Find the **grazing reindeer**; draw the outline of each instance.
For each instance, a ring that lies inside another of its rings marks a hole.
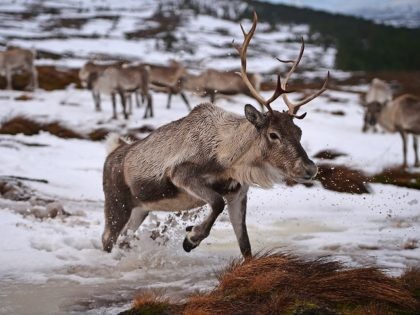
[[[378,123],[386,130],[390,132],[399,132],[402,138],[403,146],[403,167],[407,167],[407,134],[413,134],[413,145],[415,157],[415,161],[414,166],[420,166],[418,155],[418,137],[420,134],[420,99],[412,95],[406,94],[398,97],[392,101],[389,101],[385,104],[375,102],[368,104],[365,116],[369,117],[368,123],[373,126]]]
[[[379,104],[384,105],[388,102],[392,100],[393,97],[391,88],[386,82],[381,80],[377,78],[374,78],[370,86],[368,91],[365,96],[364,103],[364,107],[373,106],[370,104]],[[375,119],[370,115],[371,111],[365,111],[364,122],[362,130],[364,132],[368,131],[369,126],[373,126],[373,130],[375,133],[376,129],[376,125],[371,123],[371,119]]]
[[[145,111],[144,118],[153,117],[152,100],[149,90],[149,73],[150,69],[147,65],[142,67],[124,67],[126,68],[109,67],[92,82],[92,90],[95,95],[106,94],[111,96],[113,109],[113,118],[117,119],[116,104],[116,95],[119,94],[120,96],[123,109],[124,118],[128,120],[128,114],[126,104],[127,97],[130,97],[130,105],[131,103],[131,94],[139,91],[143,96],[147,98],[147,106]],[[100,97],[98,97],[94,100],[98,103],[96,106],[100,108]]]
[[[100,94],[96,94],[92,87],[93,83],[107,68],[112,67],[118,68],[122,67],[123,62],[119,62],[110,64],[97,64],[89,60],[79,71],[79,78],[81,82],[82,87],[92,90],[92,94],[95,106],[96,111],[101,111],[100,100]]]
[[[189,252],[208,236],[215,221],[225,207],[225,197],[227,204],[230,218],[243,256],[251,256],[251,249],[245,221],[248,188],[252,185],[268,189],[285,177],[300,181],[308,181],[316,175],[317,167],[308,157],[300,143],[301,129],[292,122],[294,118],[302,119],[305,115],[296,115],[299,108],[325,91],[328,81],[328,76],[320,91],[297,103],[292,103],[285,94],[288,80],[300,62],[304,49],[303,41],[300,53],[283,82],[278,78],[277,87],[272,97],[267,100],[263,99],[247,77],[246,70],[246,52],[257,25],[257,16],[254,11],[253,25],[249,33],[244,33],[244,43],[239,49],[241,60],[241,76],[251,93],[259,103],[267,108],[269,112],[263,113],[249,104],[245,106],[245,117],[228,112],[210,103],[205,103],[196,107],[185,117],[158,128],[147,137],[132,143],[118,144],[118,140],[109,142],[112,148],[104,164],[103,179],[103,186],[105,197],[105,228],[102,238],[104,251],[111,251],[120,234],[124,234],[129,230],[135,231],[148,215],[149,211],[172,211],[187,210],[209,204],[211,209],[210,215],[199,225],[187,227],[187,234],[183,243],[184,250]],[[272,110],[271,105],[281,94],[288,107],[288,112]]]
[[[187,80],[186,87],[194,91],[210,96],[210,102],[214,104],[216,93],[224,94],[229,94],[227,95],[242,93],[251,96],[249,89],[238,74],[238,73],[231,71],[220,71],[212,69],[208,69],[199,75],[195,76],[190,75]],[[260,90],[261,76],[257,74],[248,74],[248,78],[258,92]]]
[[[0,52],[0,72],[5,73],[7,82],[7,89],[12,90],[12,76],[14,72],[22,71],[26,71],[31,73],[31,80],[30,84],[31,89],[36,89],[38,86],[38,77],[34,62],[35,54],[33,51],[27,49],[17,48],[11,48],[4,51]]]
[[[183,91],[184,87],[184,82],[187,74],[184,66],[178,62],[172,60],[169,66],[167,66],[148,64],[150,67],[150,80],[152,87],[154,90],[166,92],[168,95],[167,105],[167,109],[169,109],[171,105],[172,94],[180,94],[189,111],[191,111],[191,107],[187,98]]]

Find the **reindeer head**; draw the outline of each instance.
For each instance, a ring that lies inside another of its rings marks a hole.
[[[297,67],[303,55],[304,49],[304,42],[302,37],[302,43],[299,55],[295,60],[283,60],[277,59],[281,62],[292,64],[291,68],[282,82],[280,74],[277,77],[277,85],[273,95],[267,100],[262,97],[252,85],[246,73],[246,54],[248,46],[256,29],[258,18],[254,11],[253,25],[247,34],[241,26],[244,37],[244,43],[240,46],[236,46],[241,59],[241,77],[253,96],[259,103],[267,108],[268,112],[262,113],[249,104],[245,106],[245,117],[255,126],[259,133],[258,141],[263,161],[269,164],[273,169],[273,171],[277,171],[284,175],[297,181],[306,181],[312,179],[317,173],[317,167],[308,157],[300,142],[302,133],[300,128],[294,124],[294,118],[303,119],[307,114],[297,115],[298,109],[321,94],[326,90],[329,78],[329,72],[325,81],[320,90],[300,101],[296,103],[291,102],[287,96],[287,85],[289,79]],[[288,108],[288,110],[281,112],[272,110],[271,103],[276,100],[281,95]]]
[[[374,126],[377,124],[380,113],[385,105],[385,104],[375,101],[374,102],[368,103],[365,108],[364,119],[363,132],[366,132],[369,128]]]

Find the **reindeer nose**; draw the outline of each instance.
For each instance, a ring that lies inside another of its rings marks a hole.
[[[310,163],[305,164],[302,176],[303,179],[308,180],[312,179],[316,176],[318,169],[316,165],[311,160]]]

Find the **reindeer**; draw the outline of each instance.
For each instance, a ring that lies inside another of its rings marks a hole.
[[[147,64],[150,68],[150,81],[152,89],[158,91],[162,91],[168,94],[167,109],[170,109],[171,103],[172,94],[180,94],[189,111],[191,111],[191,107],[187,98],[183,91],[184,87],[184,82],[187,74],[184,66],[178,62],[172,60],[169,66],[157,65],[151,64]]]
[[[12,90],[12,76],[14,72],[22,71],[26,71],[31,73],[31,81],[29,85],[34,91],[38,86],[38,78],[37,71],[34,64],[35,52],[27,49],[17,48],[10,48],[5,51],[0,52],[0,72],[5,73],[6,77],[7,85],[7,89]]]
[[[390,87],[386,82],[381,80],[377,78],[374,78],[371,84],[363,102],[363,105],[366,107],[372,106],[371,104],[377,103],[380,104],[385,105],[387,102],[392,101],[393,96],[392,91]],[[372,124],[371,121],[373,119],[370,114],[370,111],[366,110],[364,118],[364,122],[362,130],[364,132],[368,131],[369,126],[373,126],[373,131],[376,132],[376,128],[375,124]]]
[[[125,142],[119,145],[118,137],[111,138],[108,142],[110,152],[105,161],[103,173],[103,186],[105,197],[105,227],[102,237],[104,251],[110,252],[120,234],[125,235],[129,230],[136,231],[150,211],[173,211],[188,210],[208,204],[211,209],[209,216],[199,225],[186,227],[187,233],[183,243],[184,250],[188,252],[196,247],[208,236],[215,221],[227,204],[230,218],[243,256],[251,256],[251,249],[245,221],[246,215],[247,193],[250,185],[268,189],[285,177],[298,181],[309,181],[317,174],[317,167],[310,159],[300,143],[302,133],[300,128],[294,124],[294,118],[301,119],[306,115],[297,115],[298,109],[325,91],[328,83],[329,74],[321,89],[300,102],[294,103],[287,98],[286,92],[288,80],[300,62],[304,49],[303,39],[300,53],[296,60],[290,61],[293,65],[282,83],[279,75],[275,93],[267,100],[262,97],[252,84],[246,73],[246,59],[247,49],[256,29],[258,17],[254,11],[253,23],[250,31],[246,34],[241,25],[244,35],[244,41],[241,47],[237,47],[241,61],[241,77],[251,93],[260,104],[269,110],[264,114],[251,105],[245,105],[245,117],[228,112],[210,103],[204,103],[194,108],[187,116],[158,128],[147,137],[132,143]],[[281,95],[288,107],[288,112],[272,110],[271,105]]]
[[[153,117],[152,99],[149,90],[149,72],[150,70],[148,66],[138,67],[125,67],[121,68],[117,67],[109,67],[103,71],[103,73],[96,78],[92,80],[92,91],[95,96],[96,107],[100,109],[100,94],[103,93],[111,96],[113,108],[113,118],[117,119],[116,106],[116,95],[119,94],[120,96],[123,109],[124,118],[128,120],[128,116],[132,111],[131,94],[140,91],[143,96],[147,99],[147,106],[145,111],[144,118]],[[130,102],[130,109],[127,113],[126,102],[128,98]]]
[[[186,87],[196,92],[202,93],[210,96],[210,102],[214,104],[216,93],[232,95],[240,93],[252,96],[250,93],[248,88],[236,71],[220,71],[213,69],[209,69],[196,76],[190,75],[187,80]],[[249,79],[257,91],[260,91],[261,76],[257,74],[248,74]]]
[[[415,96],[409,94],[405,94],[385,103],[374,102],[367,105],[365,117],[369,117],[369,119],[364,121],[373,126],[379,123],[383,128],[389,132],[397,132],[401,134],[403,145],[403,168],[407,167],[407,135],[412,133],[413,139],[413,146],[415,157],[414,167],[419,167],[420,165],[418,155],[418,135],[420,135],[420,99]]]
[[[79,71],[79,77],[82,87],[92,90],[92,94],[95,106],[95,110],[99,112],[101,111],[100,100],[100,94],[95,94],[92,88],[93,83],[107,68],[112,67],[119,68],[123,66],[123,62],[118,62],[110,64],[98,64],[91,61],[87,61],[84,65]]]

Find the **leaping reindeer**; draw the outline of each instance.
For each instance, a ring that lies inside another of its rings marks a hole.
[[[147,137],[133,143],[125,143],[118,146],[118,141],[110,141],[114,146],[105,161],[103,175],[103,186],[105,197],[105,228],[102,237],[104,251],[111,251],[120,234],[124,234],[129,230],[135,231],[145,219],[150,211],[172,211],[187,210],[209,204],[211,211],[208,217],[199,225],[187,227],[187,234],[183,243],[184,250],[188,252],[196,247],[208,236],[215,221],[225,207],[226,200],[231,221],[243,256],[251,256],[251,249],[245,220],[246,216],[247,193],[250,186],[269,188],[286,177],[299,181],[309,181],[317,174],[317,167],[310,159],[300,143],[302,133],[300,128],[294,124],[294,118],[302,119],[306,114],[298,116],[297,112],[299,108],[325,91],[328,83],[328,75],[320,91],[295,104],[287,98],[286,92],[288,80],[300,62],[304,49],[303,41],[298,59],[289,62],[293,65],[282,83],[279,74],[275,92],[268,100],[264,99],[255,89],[248,78],[246,71],[246,52],[257,26],[257,16],[255,11],[251,30],[247,34],[243,29],[244,39],[243,45],[238,48],[241,60],[241,76],[251,93],[259,103],[267,108],[268,112],[262,113],[251,105],[245,105],[245,117],[228,112],[209,103],[202,104],[194,108],[186,117],[158,128]],[[281,95],[288,107],[288,112],[273,110],[270,105]]]

